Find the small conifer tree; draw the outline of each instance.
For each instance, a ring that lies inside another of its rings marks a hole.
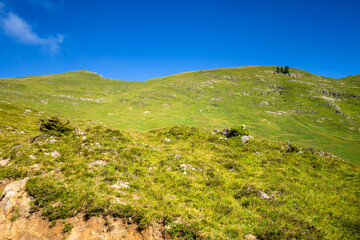
[[[280,69],[281,68],[277,67],[276,73],[280,73]]]
[[[284,70],[282,66],[281,69],[281,73],[284,73]]]
[[[285,74],[289,74],[290,72],[289,71],[289,67],[287,66],[286,65],[283,73]]]

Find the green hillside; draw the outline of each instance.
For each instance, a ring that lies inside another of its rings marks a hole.
[[[311,146],[332,153],[350,161],[360,162],[360,115],[359,98],[360,94],[359,75],[338,79],[322,77],[297,69],[290,69],[291,76],[273,73],[276,67],[268,66],[245,67],[220,69],[183,73],[141,82],[118,81],[104,78],[97,74],[85,71],[72,72],[45,76],[5,79],[0,79],[0,99],[10,103],[24,104],[32,108],[67,117],[74,120],[91,120],[105,123],[116,128],[141,131],[178,125],[198,127],[207,131],[217,128],[221,129],[244,124],[252,129],[253,135],[283,142],[291,141],[303,146]]]
[[[79,121],[77,125],[56,122],[47,126],[49,114],[19,105],[0,102],[0,180],[6,179],[12,181],[27,178],[26,191],[31,198],[26,202],[31,205],[28,212],[16,205],[8,213],[9,224],[1,222],[0,227],[6,237],[10,228],[29,221],[29,226],[34,226],[31,221],[44,217],[49,221],[41,228],[45,236],[62,224],[63,228],[58,235],[58,239],[67,239],[72,230],[79,233],[77,224],[72,225],[70,217],[80,215],[87,219],[96,217],[105,219],[104,224],[111,237],[113,219],[121,219],[127,224],[137,224],[139,231],[149,227],[160,228],[162,239],[334,239],[359,239],[360,216],[359,207],[360,171],[358,165],[330,156],[326,156],[312,149],[300,149],[295,145],[282,144],[256,137],[244,143],[238,136],[224,139],[222,134],[192,127],[174,126],[144,132],[124,131],[91,121]],[[26,90],[29,84],[12,83],[19,88],[10,90],[25,93],[33,91],[34,96],[22,95],[29,103],[39,95],[41,79],[59,78],[59,75],[50,77],[36,77],[36,83],[32,82],[32,90]],[[93,98],[106,97],[108,110],[116,97],[103,89],[110,81],[97,78],[98,92],[95,87],[89,88]],[[131,83],[115,82],[113,90],[127,87],[127,91],[134,90],[134,85],[149,84],[131,95],[134,99],[141,99],[139,93],[163,80],[159,79],[143,83]],[[1,206],[13,206],[9,199],[27,199],[25,193],[19,196],[13,191],[11,197],[6,190],[0,199]],[[59,94],[54,82],[48,96]],[[81,76],[85,73],[70,73],[62,76]],[[177,97],[187,92],[179,89]],[[187,123],[206,124],[194,120]],[[142,110],[157,111],[143,106]],[[71,92],[72,96],[82,96],[78,93]],[[77,81],[71,81],[73,90]],[[140,106],[132,105],[135,112]],[[178,101],[180,107],[187,103]],[[102,109],[93,102],[94,108]],[[25,233],[31,232],[33,228],[29,228]],[[176,105],[174,100],[169,108]],[[53,99],[54,104],[62,105]],[[194,111],[195,107],[188,104]],[[66,88],[62,83],[61,89]],[[86,83],[82,87],[86,90]]]

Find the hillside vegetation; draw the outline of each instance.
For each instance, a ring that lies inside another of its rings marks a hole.
[[[259,239],[359,239],[360,216],[359,205],[360,170],[358,166],[312,149],[301,149],[293,144],[283,144],[259,138],[250,138],[245,144],[238,135],[227,139],[221,134],[193,127],[179,126],[168,127],[145,132],[125,131],[90,121],[75,125],[36,110],[0,101],[0,179],[18,180],[27,177],[26,190],[31,199],[30,216],[39,212],[49,220],[49,225],[53,226],[72,216],[83,214],[87,217],[117,218],[129,223],[136,223],[140,230],[150,226],[164,226],[164,237],[170,239],[241,239],[245,236],[255,236]],[[18,208],[10,212],[12,221],[16,221],[22,214]],[[63,232],[71,232],[73,225],[65,224]],[[48,127],[49,119],[51,123],[54,128]]]
[[[106,79],[95,73],[80,71],[45,76],[5,79],[0,79],[0,99],[12,103],[23,104],[38,110],[67,117],[75,121],[90,120],[104,123],[115,128],[144,131],[178,125],[197,127],[207,131],[244,124],[252,129],[253,135],[283,142],[294,142],[304,147],[314,147],[326,152],[330,152],[352,162],[360,162],[360,113],[359,100],[360,92],[360,75],[339,79],[321,77],[301,70],[289,68],[292,76],[281,74],[273,74],[277,67],[265,66],[248,67],[219,69],[184,73],[142,82],[121,81]]]

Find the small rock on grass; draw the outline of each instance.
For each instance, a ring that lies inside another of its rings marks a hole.
[[[258,193],[261,199],[266,200],[273,200],[274,198],[274,196],[270,195],[272,196],[269,196],[264,192],[260,190],[258,190]]]
[[[0,166],[6,166],[8,163],[10,159],[11,158],[7,158],[7,159],[0,160]]]
[[[255,235],[251,234],[246,234],[244,237],[244,239],[251,240],[256,240],[257,238]]]
[[[242,136],[241,139],[242,142],[245,143],[250,139],[248,136]]]
[[[62,156],[61,155],[59,152],[55,151],[53,151],[52,153],[51,151],[51,156],[55,158],[58,157]]]

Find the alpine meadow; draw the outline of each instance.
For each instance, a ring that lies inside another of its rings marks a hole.
[[[360,74],[338,79],[320,76],[295,68],[271,66],[248,66],[187,72],[145,81],[128,81],[107,79],[96,73],[83,70],[50,75],[0,79],[0,225],[1,239],[266,239],[360,239]]]

